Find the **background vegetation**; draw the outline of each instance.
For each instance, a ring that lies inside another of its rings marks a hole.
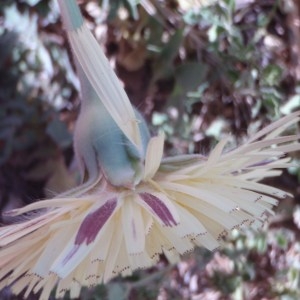
[[[167,154],[199,152],[205,154],[224,136],[230,135],[232,144],[240,144],[252,133],[283,115],[300,108],[300,4],[298,0],[222,0],[218,1],[192,0],[120,0],[110,1],[83,0],[79,2],[89,26],[105,49],[132,102],[142,111],[155,133],[159,127],[167,133]],[[78,178],[72,150],[72,132],[79,109],[79,86],[69,49],[59,16],[57,3],[49,0],[4,0],[0,4],[0,211],[24,205],[39,199],[51,196],[74,185]],[[294,168],[267,182],[292,193],[295,197],[281,202],[276,215],[262,232],[233,232],[221,250],[213,254],[201,249],[185,257],[176,266],[169,266],[163,257],[158,265],[149,270],[137,272],[131,278],[117,278],[107,285],[83,291],[80,299],[211,299],[300,299],[300,246],[299,239],[300,217],[300,168]],[[0,292],[0,299],[22,299],[11,295],[8,288]],[[295,152],[294,158],[299,164],[300,154]],[[8,223],[9,219],[1,217],[0,223]],[[37,294],[29,299],[38,299]]]

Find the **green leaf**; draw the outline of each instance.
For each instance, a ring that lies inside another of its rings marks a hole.
[[[288,237],[283,233],[285,232],[278,232],[276,236],[276,238],[277,246],[282,249],[286,249],[288,245]]]
[[[108,21],[111,21],[116,18],[118,10],[121,5],[121,0],[116,0],[112,1],[109,1],[109,12],[107,18]],[[103,1],[103,4],[106,4],[106,1]]]
[[[262,80],[265,85],[273,86],[278,84],[281,78],[282,73],[282,69],[278,66],[273,64],[269,64],[264,70],[263,69]]]
[[[120,283],[113,283],[108,286],[108,294],[107,299],[110,300],[117,300],[115,299],[121,300],[125,300],[127,298],[124,286]]]
[[[257,251],[258,253],[262,254],[266,252],[267,250],[267,245],[268,247],[267,243],[266,236],[262,235],[258,235],[256,243]]]
[[[203,64],[195,62],[188,62],[183,64],[182,64],[175,69],[175,76],[177,84],[179,84],[185,92],[194,90],[199,86],[200,86],[203,81],[207,71],[207,67]]]
[[[189,10],[188,12],[183,15],[183,19],[186,24],[189,25],[193,26],[197,24],[199,22],[200,18],[200,14],[194,10]]]
[[[171,63],[173,60],[177,55],[180,47],[182,43],[183,37],[183,29],[178,29],[170,38],[170,39],[163,49],[162,50],[160,56],[160,61],[165,63]]]
[[[281,113],[285,114],[286,115],[290,113],[295,110],[300,109],[300,95],[298,94],[293,96],[288,100],[288,102],[284,104],[285,105],[280,108]]]
[[[229,12],[231,13],[229,14],[233,14],[235,9],[235,0],[225,0],[226,4],[227,2]]]
[[[128,9],[132,17],[136,20],[138,20],[139,16],[137,6],[138,5],[140,1],[138,0],[125,0],[125,5]]]
[[[219,27],[218,25],[214,25],[212,26],[211,26],[209,30],[207,32],[208,37],[209,41],[209,42],[213,43],[217,41],[218,35],[218,31]]]

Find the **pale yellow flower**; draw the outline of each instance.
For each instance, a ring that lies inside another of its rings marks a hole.
[[[128,276],[138,269],[150,267],[158,261],[160,254],[164,254],[171,263],[178,261],[181,255],[192,250],[196,246],[202,246],[212,250],[217,248],[225,235],[233,229],[248,226],[259,228],[270,214],[273,214],[272,207],[277,204],[278,200],[286,196],[285,191],[256,182],[263,178],[280,175],[282,169],[291,166],[290,159],[284,154],[300,149],[299,136],[278,136],[286,129],[300,120],[300,111],[280,119],[256,134],[244,145],[229,151],[223,151],[228,141],[222,140],[207,157],[199,155],[191,155],[163,158],[163,145],[164,139],[162,135],[151,139],[147,149],[143,179],[132,189],[112,186],[101,176],[88,187],[79,188],[50,200],[40,201],[8,213],[16,216],[24,214],[27,219],[15,224],[0,228],[0,289],[12,284],[12,290],[16,295],[25,289],[25,298],[32,291],[36,293],[42,290],[40,299],[48,299],[50,293],[57,284],[56,297],[62,297],[68,289],[72,297],[78,297],[82,286],[91,286],[108,281],[116,275]]]
[[[82,286],[93,286],[119,275],[126,276],[138,269],[150,267],[158,261],[160,254],[164,254],[171,263],[178,261],[181,255],[199,245],[214,251],[219,246],[222,239],[230,230],[244,226],[260,227],[272,211],[278,200],[287,194],[283,191],[257,182],[263,178],[280,175],[282,169],[291,166],[290,158],[284,156],[289,152],[300,150],[299,135],[279,137],[284,130],[300,121],[300,112],[292,114],[272,124],[255,135],[245,144],[230,151],[224,150],[228,140],[221,141],[208,156],[191,155],[163,158],[164,136],[149,138],[145,122],[132,107],[116,76],[98,45],[83,23],[76,1],[60,0],[60,5],[80,75],[83,93],[81,113],[75,131],[75,148],[82,175],[87,175],[86,182],[74,189],[49,200],[40,201],[8,213],[17,220],[14,224],[0,228],[0,288],[10,285],[15,295],[24,291],[26,297],[32,292],[41,292],[40,299],[48,299],[53,288],[57,286],[56,297],[63,297],[68,289],[72,298],[78,297]]]

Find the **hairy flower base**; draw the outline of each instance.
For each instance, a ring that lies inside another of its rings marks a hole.
[[[17,223],[0,228],[0,288],[11,285],[13,293],[18,294],[23,291],[26,298],[32,290],[35,293],[41,291],[40,299],[48,299],[51,291],[57,285],[56,297],[62,297],[69,289],[72,298],[78,297],[82,286],[93,286],[102,282],[106,282],[116,275],[127,276],[137,269],[150,267],[158,261],[160,253],[165,255],[171,263],[178,261],[180,255],[192,250],[196,246],[203,246],[211,250],[216,249],[224,236],[232,229],[245,226],[260,227],[272,212],[272,207],[277,204],[277,199],[285,197],[286,193],[276,188],[267,186],[257,182],[262,178],[278,175],[282,172],[274,169],[289,167],[291,164],[285,154],[300,149],[299,136],[290,136],[278,137],[287,127],[298,122],[300,113],[295,113],[272,124],[258,133],[241,147],[225,152],[226,140],[220,142],[207,158],[199,155],[190,155],[167,158],[161,160],[163,139],[158,137],[153,138],[149,144],[146,157],[144,178],[134,189],[118,188],[112,187],[102,176],[90,186],[83,186],[50,200],[40,201],[23,208],[8,212],[12,216],[16,216]]]

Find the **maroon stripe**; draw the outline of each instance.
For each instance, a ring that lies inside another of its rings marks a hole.
[[[141,193],[139,194],[141,198],[141,199],[147,203],[152,209],[157,216],[161,219],[164,224],[164,225],[172,227],[172,226],[177,225],[177,223],[167,206],[166,206],[162,200],[155,196],[151,194],[147,193]]]
[[[77,235],[75,239],[75,245],[80,245],[85,242],[87,245],[94,241],[97,235],[107,221],[114,211],[117,205],[117,198],[113,198],[108,200],[105,204],[93,212],[87,215],[83,221],[78,231]]]

